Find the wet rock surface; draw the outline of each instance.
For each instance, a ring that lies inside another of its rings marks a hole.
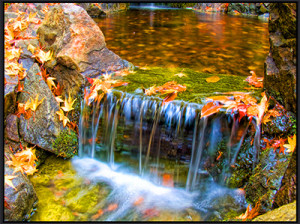
[[[36,204],[38,199],[35,191],[33,187],[26,174],[23,175],[19,172],[13,173],[14,169],[5,164],[4,171],[5,175],[17,176],[12,179],[13,184],[16,189],[13,188],[7,185],[5,185],[4,191],[7,203],[8,203],[9,207],[4,209],[4,221],[20,221],[29,219],[33,210],[33,208]],[[5,145],[5,154],[8,156],[13,156],[12,153],[8,147],[8,145]],[[6,157],[4,161],[7,161]]]
[[[283,104],[288,111],[296,112],[296,36],[296,3],[270,3],[270,19],[269,23],[270,43],[270,51],[265,63],[264,86],[268,94],[274,97],[282,104]]]
[[[286,154],[275,152],[273,148],[268,148],[261,152],[259,158],[259,163],[255,168],[245,187],[246,197],[249,202],[254,206],[256,203],[260,203],[261,207],[260,213],[264,213],[272,209],[274,199],[276,194],[280,188],[284,173],[286,172],[289,162],[291,158],[291,154],[287,153]]]
[[[19,119],[16,115],[11,114],[7,116],[6,120],[5,133],[5,137],[6,137],[11,140],[17,142],[21,141],[20,140],[18,131],[18,127]]]

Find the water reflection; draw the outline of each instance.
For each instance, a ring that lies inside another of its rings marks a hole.
[[[136,10],[132,9],[126,12],[113,14],[107,17],[96,20],[104,34],[108,48],[123,58],[138,66],[186,67],[205,72],[230,74],[241,75],[249,75],[249,70],[254,70],[258,76],[263,76],[263,69],[264,61],[267,55],[269,46],[268,37],[268,24],[254,19],[241,18],[220,14],[205,14],[196,12],[189,10]]]

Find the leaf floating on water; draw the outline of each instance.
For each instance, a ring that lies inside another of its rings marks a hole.
[[[177,92],[175,92],[177,91],[173,92],[169,94],[163,99],[162,106],[169,102],[173,101],[177,96]]]
[[[219,81],[221,79],[217,76],[211,76],[213,77],[206,78],[206,82],[210,83],[214,83]]]
[[[202,108],[201,113],[201,118],[204,117],[206,117],[218,112],[221,108],[223,106],[219,106],[217,105],[213,102],[210,102],[208,103]]]

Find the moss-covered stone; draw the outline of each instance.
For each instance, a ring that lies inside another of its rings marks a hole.
[[[63,157],[68,158],[72,157],[77,154],[78,148],[78,138],[76,134],[76,133],[71,130],[62,130],[59,135],[56,139],[53,144],[53,149],[56,155]]]
[[[142,88],[148,88],[155,85],[158,86],[162,85],[167,82],[171,81],[175,81],[179,84],[184,85],[187,87],[185,92],[179,92],[176,100],[182,100],[197,103],[202,103],[203,98],[214,95],[218,95],[218,92],[241,91],[247,91],[243,88],[249,86],[244,81],[245,77],[225,74],[212,74],[199,72],[186,68],[183,71],[183,68],[178,68],[170,69],[164,68],[152,67],[145,70],[143,69],[136,69],[135,72],[123,77],[123,80],[129,82],[128,86],[123,86],[116,88],[116,89],[131,93],[136,92],[142,92]],[[206,78],[208,78],[215,75],[220,76],[220,81],[214,83],[210,83],[206,82]],[[181,72],[186,75],[181,77],[176,75]],[[164,99],[165,95],[156,95]]]
[[[245,188],[246,196],[247,200],[254,206],[259,201],[261,205],[261,210],[260,212],[264,213],[271,210],[276,192],[279,190],[283,176],[286,170],[289,163],[291,157],[291,153],[281,154],[283,153],[274,152],[274,148],[267,148],[260,154],[259,159],[259,164],[257,165]]]

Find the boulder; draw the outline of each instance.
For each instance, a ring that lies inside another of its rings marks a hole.
[[[38,31],[40,39],[40,42],[45,49],[54,51],[57,59],[57,63],[70,69],[75,70],[84,75],[88,75],[95,70],[101,73],[103,68],[105,71],[112,71],[115,69],[122,69],[128,67],[128,62],[123,60],[112,52],[107,49],[104,36],[102,32],[98,26],[82,7],[71,4],[61,4],[54,7],[48,13]],[[65,77],[65,79],[69,79],[69,77]]]
[[[296,222],[296,216],[297,208],[296,201],[294,201],[294,202],[287,205],[285,205],[259,216],[252,220],[254,222]]]
[[[16,115],[10,114],[9,114],[6,119],[6,124],[5,129],[4,136],[9,139],[16,142],[20,142],[19,134],[18,131],[18,127],[19,119]]]
[[[274,199],[276,194],[280,188],[281,182],[289,164],[291,157],[290,153],[283,154],[283,153],[274,152],[274,148],[268,148],[260,153],[258,166],[256,166],[245,187],[246,197],[249,202],[254,206],[259,202],[261,206],[260,213],[264,213],[272,209]]]
[[[295,150],[293,154],[288,167],[285,173],[281,183],[281,186],[277,193],[276,193],[273,205],[273,208],[277,208],[283,205],[293,202],[296,198],[296,191],[297,175],[296,177],[297,164],[296,157],[297,151]]]
[[[4,193],[6,201],[9,207],[4,209],[4,221],[24,221],[29,219],[33,212],[33,208],[36,204],[38,199],[35,191],[33,187],[26,174],[22,175],[19,171],[13,174],[14,169],[8,166],[6,164],[4,170],[5,175],[10,175],[17,176],[11,180],[16,190],[6,184],[4,188]],[[5,145],[5,156],[12,156],[12,152],[8,149],[8,145]],[[4,161],[7,161],[6,157]]]
[[[24,86],[24,92],[21,92],[18,98],[19,103],[24,103],[32,97],[33,101],[38,93],[38,99],[39,101],[44,98],[44,101],[38,106],[36,111],[31,118],[27,120],[22,116],[20,117],[19,128],[19,132],[21,137],[27,142],[49,151],[53,153],[53,149],[52,145],[59,133],[64,129],[61,122],[56,114],[56,111],[59,111],[59,106],[54,97],[48,86],[44,80],[39,80],[42,78],[38,75],[36,75],[40,70],[39,66],[35,63],[30,69],[25,79]]]
[[[296,113],[296,47],[296,3],[272,3],[269,5],[270,9],[269,31],[270,35],[270,51],[265,63],[264,84],[267,94],[272,96],[282,104],[289,111]]]

